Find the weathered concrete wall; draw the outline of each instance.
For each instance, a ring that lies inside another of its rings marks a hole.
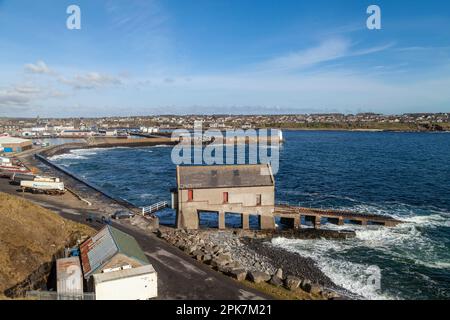
[[[225,212],[242,214],[243,223],[242,224],[244,229],[248,228],[248,224],[249,215],[252,214],[261,216],[261,229],[272,229],[275,227],[273,215],[275,201],[274,194],[274,186],[266,186],[262,187],[219,188],[213,189],[193,189],[193,200],[189,202],[188,190],[179,190],[178,197],[177,228],[198,229],[199,225],[198,211],[210,211],[219,213],[219,229],[225,228]],[[228,192],[228,202],[224,203],[223,193]],[[261,195],[261,205],[257,205],[257,195]]]

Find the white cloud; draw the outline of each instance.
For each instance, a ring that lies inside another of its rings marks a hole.
[[[0,90],[0,106],[24,106],[28,105],[31,100],[38,94],[40,93],[40,89],[31,85],[19,85],[14,87],[6,89]]]
[[[19,106],[23,106],[27,105],[30,101],[30,97],[24,95],[13,91],[0,91],[0,106],[4,107]]]
[[[53,74],[53,72],[47,65],[44,61],[39,61],[35,64],[29,64],[25,65],[25,70],[30,73],[39,74]]]
[[[266,71],[287,71],[307,68],[322,63],[352,56],[357,56],[370,54],[385,50],[391,47],[394,44],[390,44],[358,50],[354,50],[354,44],[349,40],[342,38],[332,38],[324,41],[317,46],[305,49],[300,51],[277,57],[267,61],[260,65],[260,69]]]
[[[17,93],[24,94],[36,94],[41,92],[41,89],[37,87],[30,85],[19,85],[14,88]]]
[[[90,72],[82,75],[78,75],[71,79],[68,79],[63,77],[59,78],[62,83],[69,85],[76,89],[93,89],[103,87],[103,86],[118,85],[122,84],[121,78],[117,77],[99,73],[97,72]]]

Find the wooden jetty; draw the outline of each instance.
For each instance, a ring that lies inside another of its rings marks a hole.
[[[390,227],[395,226],[403,222],[392,217],[388,216],[347,211],[320,209],[297,207],[286,205],[275,205],[274,216],[276,217],[280,217],[282,223],[290,226],[294,228],[300,228],[301,226],[302,217],[313,224],[316,229],[320,227],[322,219],[327,219],[327,223],[332,223],[338,225],[343,225],[347,223],[356,224],[365,226],[370,225],[380,225]]]

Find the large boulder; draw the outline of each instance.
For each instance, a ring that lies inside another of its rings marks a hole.
[[[188,247],[187,250],[189,254],[191,254],[197,250],[198,249],[197,245],[192,245]]]
[[[230,276],[239,281],[242,281],[246,279],[247,277],[247,271],[244,269],[232,269],[229,273]]]
[[[206,263],[206,264],[210,264],[212,260],[212,256],[207,254],[202,257],[202,261]]]
[[[294,276],[288,276],[285,281],[285,287],[290,290],[292,290],[297,289],[300,285],[301,281],[302,280]]]
[[[221,266],[224,266],[230,263],[231,262],[231,258],[227,255],[220,254],[219,256],[212,258],[211,263],[212,266],[217,268]]]
[[[320,295],[322,291],[323,288],[319,285],[317,284],[313,284],[312,283],[311,288],[309,292],[313,295]]]
[[[250,281],[251,281],[255,283],[259,283],[269,281],[271,277],[267,273],[258,271],[251,271],[253,272],[249,272],[248,276]]]
[[[280,267],[279,270],[278,268],[275,274],[275,276],[279,278],[279,279],[283,279],[283,271]]]
[[[312,285],[310,280],[306,279],[303,279],[300,285],[301,289],[304,291],[309,293],[311,290]]]
[[[232,268],[231,266],[227,265],[219,265],[221,266],[217,266],[217,270],[222,273],[225,274],[229,274],[231,272]]]
[[[192,253],[193,257],[197,259],[199,261],[201,261],[203,257],[203,252],[199,250],[197,250]]]
[[[282,279],[275,275],[273,275],[270,280],[269,283],[273,285],[278,287],[283,286],[283,282]]]
[[[326,299],[330,300],[334,300],[340,298],[340,295],[337,293],[328,289],[326,289],[321,292],[321,296]]]

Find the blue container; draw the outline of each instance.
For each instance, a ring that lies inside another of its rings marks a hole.
[[[76,257],[80,256],[80,252],[78,248],[72,248],[70,251],[70,257]]]

